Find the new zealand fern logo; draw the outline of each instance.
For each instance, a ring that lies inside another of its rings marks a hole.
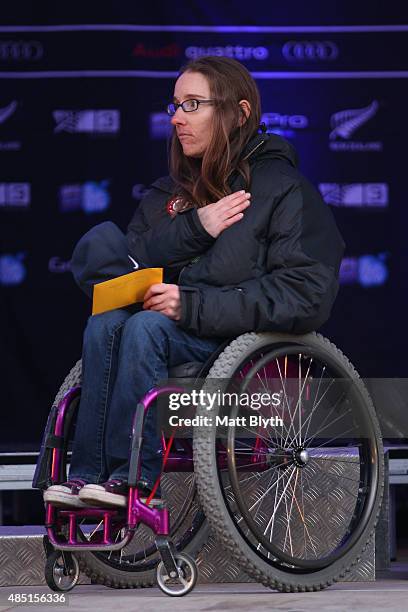
[[[331,140],[335,139],[340,136],[344,139],[349,139],[357,129],[364,124],[376,114],[379,107],[379,103],[375,100],[369,105],[361,109],[351,109],[338,112],[332,115],[331,122],[332,131],[329,136]]]
[[[358,129],[365,124],[377,114],[379,107],[378,101],[374,100],[368,106],[358,109],[349,109],[337,112],[332,115],[330,123],[331,131],[329,135],[330,145],[330,149],[336,151],[382,151],[382,142],[360,142],[350,141],[351,138]]]

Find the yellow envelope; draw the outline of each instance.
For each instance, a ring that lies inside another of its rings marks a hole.
[[[93,296],[92,315],[98,314],[107,311],[143,301],[143,297],[151,285],[163,282],[163,268],[148,268],[146,269],[138,270],[95,285],[93,289]]]

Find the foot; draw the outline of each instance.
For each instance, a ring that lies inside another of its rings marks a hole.
[[[76,508],[83,508],[88,505],[79,498],[79,493],[83,487],[87,484],[85,480],[79,479],[71,479],[66,482],[48,487],[44,492],[43,497],[44,501],[59,507]]]
[[[142,477],[138,481],[136,486],[139,491],[141,495],[145,496],[147,499],[151,493],[153,489],[154,485],[152,482]],[[161,499],[161,493],[160,482],[159,485],[156,490],[154,495],[154,499]]]
[[[113,479],[104,483],[98,484],[89,484],[83,487],[80,491],[80,500],[86,504],[94,506],[109,507],[126,507],[128,498],[128,486],[126,481],[121,479]]]
[[[81,489],[79,496],[81,501],[88,505],[106,507],[127,507],[128,499],[128,485],[126,481],[122,479],[113,479],[101,484],[88,484]],[[152,490],[145,486],[144,481],[139,481],[137,487],[142,496],[138,499],[145,504]],[[149,506],[160,506],[164,503],[156,492],[154,498],[149,502]]]
[[[141,478],[136,485],[140,495],[139,499],[142,503],[146,503],[152,491],[152,488],[149,482]],[[158,507],[163,507],[164,502],[161,497],[160,485],[156,490],[153,498],[149,501],[149,506],[153,507],[157,506]]]

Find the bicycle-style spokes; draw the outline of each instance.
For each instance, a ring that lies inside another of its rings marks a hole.
[[[257,355],[235,378],[241,380],[240,391],[254,395],[259,392],[280,398],[280,402],[265,404],[258,409],[258,423],[251,427],[249,418],[229,428],[226,444],[218,449],[220,478],[225,499],[236,524],[244,537],[267,560],[297,570],[316,570],[327,566],[341,556],[355,543],[370,515],[370,497],[377,474],[375,436],[371,430],[363,400],[351,381],[334,365],[314,351],[295,346]],[[242,415],[242,409],[236,404],[229,413],[232,418]]]

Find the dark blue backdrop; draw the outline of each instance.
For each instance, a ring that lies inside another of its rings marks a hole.
[[[190,6],[135,9],[131,2],[113,10],[110,2],[89,16],[73,6],[62,16],[52,4],[3,15],[0,31],[0,256],[2,387],[2,427],[0,431],[0,450],[37,448],[49,406],[63,378],[80,354],[82,333],[91,305],[72,282],[68,264],[75,242],[91,226],[110,218],[124,229],[149,182],[166,172],[166,140],[170,129],[163,110],[172,93],[174,76],[181,64],[202,54],[228,55],[242,61],[252,71],[261,91],[264,119],[269,131],[280,133],[296,145],[302,171],[316,184],[333,210],[348,247],[342,269],[342,286],[330,321],[322,330],[349,356],[363,376],[397,377],[407,375],[405,328],[407,305],[407,213],[404,190],[406,169],[407,28],[402,15],[381,14],[373,3],[369,13],[358,7],[335,15],[324,3],[314,14],[300,6],[289,16],[283,11],[229,2],[217,9],[211,3],[197,2]]]

